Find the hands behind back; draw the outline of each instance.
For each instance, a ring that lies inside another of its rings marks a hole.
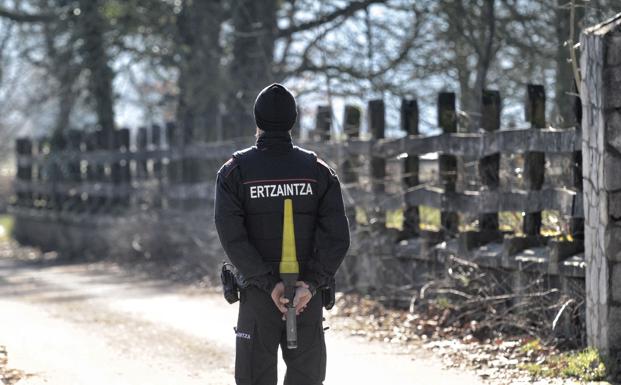
[[[293,304],[296,309],[296,315],[299,315],[306,307],[312,296],[309,286],[304,281],[296,281],[296,290]],[[290,301],[284,297],[285,287],[283,282],[279,282],[274,288],[271,294],[271,297],[276,307],[284,314],[287,311],[286,304]]]

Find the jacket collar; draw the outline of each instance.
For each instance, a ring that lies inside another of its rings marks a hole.
[[[293,148],[292,139],[289,131],[284,132],[264,132],[260,134],[256,141],[256,146],[259,150],[264,151],[285,152]]]

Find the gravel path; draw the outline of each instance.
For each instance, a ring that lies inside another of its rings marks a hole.
[[[46,384],[61,385],[193,385],[233,385],[234,337],[232,327],[235,323],[237,307],[227,305],[219,294],[136,276],[111,264],[99,263],[51,266],[14,260],[6,250],[0,253],[0,342],[9,351],[9,366],[29,373],[18,385]],[[412,346],[407,349],[369,341],[330,330],[326,335],[328,348],[328,370],[325,385],[349,384],[366,385],[455,384],[466,385],[483,383],[473,373],[445,370],[438,359],[421,347]],[[279,367],[281,380],[285,366],[281,363]]]

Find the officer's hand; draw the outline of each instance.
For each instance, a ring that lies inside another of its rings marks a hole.
[[[287,312],[285,305],[289,301],[284,297],[285,287],[283,282],[278,282],[272,291],[271,296],[272,299],[277,308],[283,313]]]
[[[312,294],[309,287],[306,283],[302,281],[298,281],[295,286],[297,286],[295,296],[293,301],[293,305],[295,306],[296,311],[296,315],[299,315],[306,307],[308,303],[312,298]]]

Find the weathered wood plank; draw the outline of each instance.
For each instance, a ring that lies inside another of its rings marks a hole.
[[[527,87],[527,96],[525,108],[525,117],[527,121],[531,123],[531,128],[536,130],[546,127],[545,112],[545,104],[546,100],[544,87],[541,85],[528,84]],[[545,151],[529,151],[524,156],[524,167],[523,176],[525,184],[529,190],[541,190],[545,177]],[[527,235],[539,235],[542,225],[542,212],[528,212],[523,218],[523,232]]]
[[[401,130],[410,135],[418,135],[419,131],[419,107],[416,99],[402,99],[401,108]],[[419,157],[414,155],[408,155],[403,161],[403,170],[404,174],[402,178],[403,185],[406,191],[420,184],[419,175]],[[419,234],[420,220],[419,210],[418,206],[406,205],[404,213],[402,236],[405,238],[410,238]]]
[[[541,190],[487,191],[445,192],[442,188],[423,185],[406,193],[405,202],[411,205],[424,205],[447,211],[455,211],[465,213],[493,213],[501,211],[514,211],[530,213],[545,210],[558,210],[561,215],[579,217],[583,217],[582,200],[582,193],[562,188],[552,188]]]
[[[483,157],[497,153],[524,153],[534,151],[553,153],[568,153],[581,150],[581,130],[569,129],[558,130],[554,129],[512,129],[482,133],[446,133],[433,136],[409,136],[398,139],[380,141],[370,144],[371,148],[367,150],[366,146],[350,147],[349,151],[369,151],[387,157],[392,157],[404,153],[412,155],[421,155],[436,152],[460,156]]]
[[[312,141],[302,141],[299,145],[322,154],[334,154],[337,147],[349,154],[360,155],[368,155],[372,153],[376,156],[388,158],[402,154],[419,155],[436,152],[460,156],[484,157],[496,153],[523,153],[535,151],[553,153],[569,153],[581,150],[581,131],[573,129],[558,130],[554,129],[513,129],[484,133],[449,133],[432,136],[423,136],[413,135],[397,139],[363,140],[354,138],[344,142],[321,143]],[[181,150],[176,148],[165,149],[159,148],[121,153],[107,150],[99,150],[82,153],[75,151],[64,151],[51,154],[17,155],[17,163],[22,166],[27,166],[33,163],[50,162],[68,162],[80,157],[91,164],[101,164],[118,162],[122,160],[131,161],[143,161],[149,159],[160,159],[179,160],[185,157],[193,157],[203,159],[226,159],[236,150],[250,145],[249,141],[240,140],[222,142],[190,144]]]
[[[483,90],[482,96],[481,121],[481,125],[485,132],[494,132],[499,130],[502,104],[499,91]],[[491,155],[480,158],[478,164],[478,170],[481,181],[481,185],[485,188],[493,191],[498,189],[500,185],[500,177],[499,173],[500,165],[500,153],[496,153]],[[498,213],[487,213],[479,215],[479,229],[487,232],[485,233],[494,233],[498,231],[499,225]]]
[[[156,194],[161,194],[176,199],[213,199],[214,195],[213,191],[214,187],[213,182],[188,183],[163,186],[159,186],[155,183],[148,182],[144,183],[121,183],[99,182],[67,182],[45,183],[18,181],[14,181],[14,188],[16,192],[24,193],[28,192],[42,194],[61,194],[69,196],[78,196],[81,194],[87,194],[91,197],[97,197],[116,198],[126,196],[130,194],[134,196],[141,197]]]
[[[406,193],[404,198],[400,194],[373,193],[357,186],[344,186],[343,193],[346,204],[354,204],[367,201],[372,196],[376,198],[376,202],[384,209],[394,209],[402,207],[404,203],[413,206],[428,206],[449,211],[454,211],[477,214],[505,211],[534,212],[544,210],[557,210],[562,214],[582,218],[582,195],[577,191],[561,188],[552,188],[536,191],[519,190],[513,191],[474,191],[447,193],[440,187],[422,185]],[[158,187],[156,183],[151,182],[127,184],[119,184],[92,182],[84,182],[72,183],[68,182],[48,183],[31,182],[16,180],[14,184],[15,191],[21,193],[49,194],[60,193],[73,196],[85,193],[91,196],[114,197],[122,196],[129,193],[137,195],[160,193],[176,199],[192,198],[213,199],[213,182],[178,184]]]
[[[438,110],[438,124],[442,129],[444,134],[452,134],[457,132],[456,97],[455,93],[449,92],[443,92],[438,95],[438,102],[437,106]],[[458,179],[458,167],[457,158],[454,153],[441,153],[438,158],[439,174],[440,183],[447,194],[452,194],[456,192],[456,183]],[[451,236],[458,232],[459,222],[458,213],[453,210],[447,210],[443,207],[440,214],[441,229]]]

